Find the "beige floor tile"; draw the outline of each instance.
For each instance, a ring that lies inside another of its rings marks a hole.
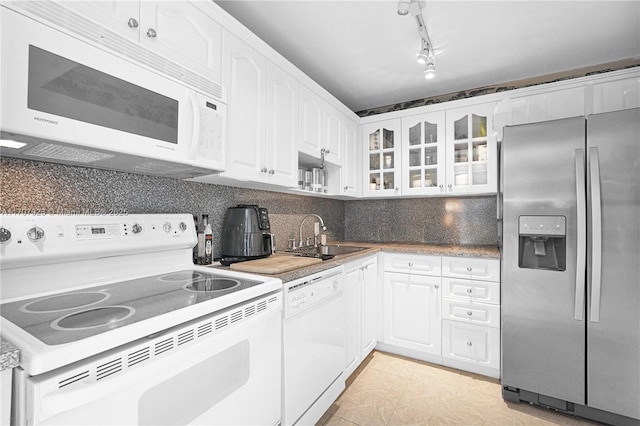
[[[530,405],[506,402],[502,399],[501,388],[499,380],[440,366],[374,351],[373,355],[367,359],[368,364],[354,377],[350,378],[350,385],[327,412],[317,426],[332,425],[362,426],[389,425],[436,425],[469,426],[482,425],[499,426],[552,425],[575,426],[593,426],[599,424]]]
[[[395,406],[395,402],[369,394],[363,395],[350,395],[346,398],[342,398],[338,403],[339,407],[334,416],[362,426],[371,426],[386,425],[393,412]]]
[[[390,400],[391,401],[397,401],[403,393],[410,379],[404,377],[371,368],[369,368],[361,373],[353,382],[347,394],[363,393]]]
[[[372,360],[370,364],[370,368],[397,375],[402,377],[409,378],[413,375],[415,368],[418,363],[404,358],[380,352],[375,352]]]

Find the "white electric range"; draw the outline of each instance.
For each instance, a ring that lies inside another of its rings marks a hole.
[[[197,240],[191,214],[160,214],[152,215],[0,215],[1,334],[21,350],[21,363],[14,377],[14,421],[32,424],[155,424],[198,424],[276,424],[280,421],[281,280],[193,265],[192,249]],[[256,401],[255,411],[243,410],[248,401]]]

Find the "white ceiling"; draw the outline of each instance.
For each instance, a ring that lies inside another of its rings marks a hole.
[[[397,15],[397,0],[291,0],[287,1],[263,0],[216,1],[218,4],[351,109],[355,111],[503,83],[627,59],[640,57],[640,1],[426,1],[423,16],[436,52],[436,76],[431,80],[424,80],[423,68],[415,59],[421,44],[415,17]]]

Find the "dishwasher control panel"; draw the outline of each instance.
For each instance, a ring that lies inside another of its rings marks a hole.
[[[341,296],[343,291],[344,283],[344,276],[340,267],[340,271],[331,270],[331,274],[307,277],[285,285],[285,318],[289,317],[318,305],[326,300]]]

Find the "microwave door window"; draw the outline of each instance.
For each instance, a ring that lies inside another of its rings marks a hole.
[[[29,50],[28,108],[84,122],[176,144],[178,139],[178,101],[96,70],[34,46],[30,45]]]

